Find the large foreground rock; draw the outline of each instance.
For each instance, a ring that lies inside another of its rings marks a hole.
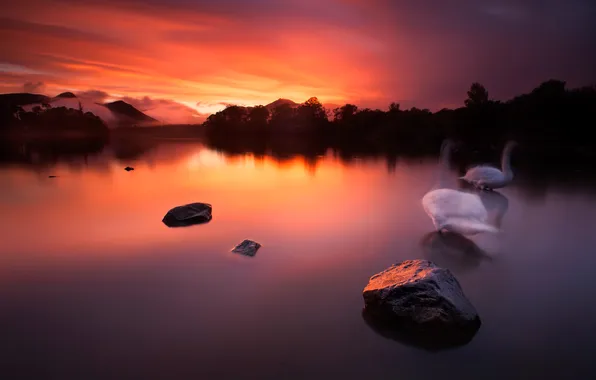
[[[384,331],[388,331],[388,326],[393,326],[397,332],[407,332],[409,336],[419,334],[429,333],[434,341],[444,340],[453,341],[453,345],[468,342],[480,326],[480,319],[474,307],[465,296],[458,281],[449,270],[438,267],[430,261],[424,260],[407,260],[393,266],[371,277],[363,292],[365,304],[366,320],[371,325],[381,326]]]
[[[162,220],[163,223],[170,227],[178,227],[209,222],[212,218],[212,207],[210,204],[202,203],[193,203],[175,207],[168,211]]]

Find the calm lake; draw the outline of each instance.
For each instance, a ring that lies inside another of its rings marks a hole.
[[[518,175],[511,186],[484,198],[495,223],[501,223],[500,235],[476,235],[471,241],[438,237],[419,200],[436,183],[437,160],[365,158],[342,161],[330,153],[315,160],[246,155],[227,156],[196,143],[169,141],[131,159],[116,159],[109,147],[96,155],[41,164],[4,164],[0,169],[0,371],[3,379],[369,379],[431,379],[437,376],[462,379],[522,379],[587,378],[593,371],[596,334],[592,324],[596,317],[596,190],[586,185],[553,182],[536,187]],[[434,352],[380,335],[362,318],[362,291],[369,277],[394,263],[411,258],[425,258],[452,270],[482,318],[482,326],[469,345]],[[168,228],[160,220],[171,207],[192,202],[212,203],[214,220],[206,224],[183,228]],[[247,237],[264,245],[253,258],[231,253],[230,249]],[[454,186],[459,173],[450,173]],[[128,164],[136,170],[122,170]]]

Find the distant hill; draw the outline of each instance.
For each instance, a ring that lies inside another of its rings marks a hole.
[[[133,106],[121,100],[120,100],[109,103],[102,104],[107,108],[115,114],[124,118],[128,121],[132,122],[141,123],[147,123],[156,122],[159,121],[145,114],[137,109]]]
[[[287,99],[280,98],[273,102],[268,104],[265,106],[270,112],[279,106],[287,104],[293,107],[297,107],[299,104],[291,100]]]
[[[44,95],[39,94],[23,93],[10,93],[8,94],[0,94],[0,106],[21,106],[38,103],[46,103],[50,101],[50,98]]]
[[[18,93],[0,94],[0,112],[3,116],[4,124],[12,122],[13,116],[19,107],[23,107],[24,111],[30,111],[39,105],[45,110],[44,104],[49,106],[49,108],[57,108],[62,107],[78,110],[80,106],[86,112],[90,112],[96,116],[100,117],[106,124],[119,127],[126,126],[157,123],[159,121],[142,112],[133,106],[121,100],[105,104],[93,103],[80,99],[73,92],[65,92],[53,97],[49,97],[44,95],[27,93]]]
[[[71,92],[65,92],[56,96],[56,98],[77,98],[76,95]]]

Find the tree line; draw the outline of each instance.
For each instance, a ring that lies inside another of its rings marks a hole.
[[[85,112],[80,102],[78,109],[63,107],[52,107],[47,103],[43,103],[35,106],[29,111],[25,111],[23,107],[14,105],[9,103],[5,104],[0,104],[0,134],[6,134],[20,136],[26,135],[31,136],[42,136],[48,138],[63,138],[69,136],[78,136],[88,138],[95,138],[108,139],[109,131],[105,123],[97,116],[90,112]]]
[[[529,147],[562,150],[569,150],[590,155],[596,143],[590,132],[596,125],[596,85],[567,90],[565,81],[547,80],[530,92],[504,102],[491,99],[486,88],[481,83],[473,83],[468,91],[462,107],[455,109],[445,109],[435,112],[418,108],[402,109],[398,103],[391,103],[387,110],[360,108],[353,104],[347,104],[333,110],[327,110],[314,96],[298,106],[283,104],[271,110],[263,106],[249,107],[231,106],[208,117],[203,126],[207,136],[215,145],[234,144],[233,140],[240,139],[250,143],[270,141],[288,138],[322,142],[325,146],[346,148],[383,150],[436,148],[445,137],[454,138],[481,147],[501,145],[507,140],[514,139]]]

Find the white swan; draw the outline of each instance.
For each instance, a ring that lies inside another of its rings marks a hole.
[[[511,153],[514,147],[518,145],[515,141],[509,141],[505,146],[503,151],[501,160],[502,166],[501,170],[492,166],[484,165],[477,166],[469,169],[464,176],[459,178],[478,188],[483,189],[490,190],[504,187],[512,181],[513,177],[513,173],[511,169],[510,160]]]
[[[439,182],[434,189],[425,194],[422,200],[422,204],[425,211],[431,219],[437,231],[440,232],[444,230],[466,235],[472,235],[484,232],[498,232],[498,229],[487,223],[488,213],[481,200],[478,195],[447,188],[443,188],[443,172],[447,169],[452,146],[452,142],[448,140],[442,144],[439,172]]]
[[[480,198],[484,205],[489,215],[489,221],[496,227],[500,229],[502,225],[502,223],[504,216],[508,210],[509,206],[509,201],[507,197],[497,191],[488,191],[490,192],[476,190],[479,194]]]

